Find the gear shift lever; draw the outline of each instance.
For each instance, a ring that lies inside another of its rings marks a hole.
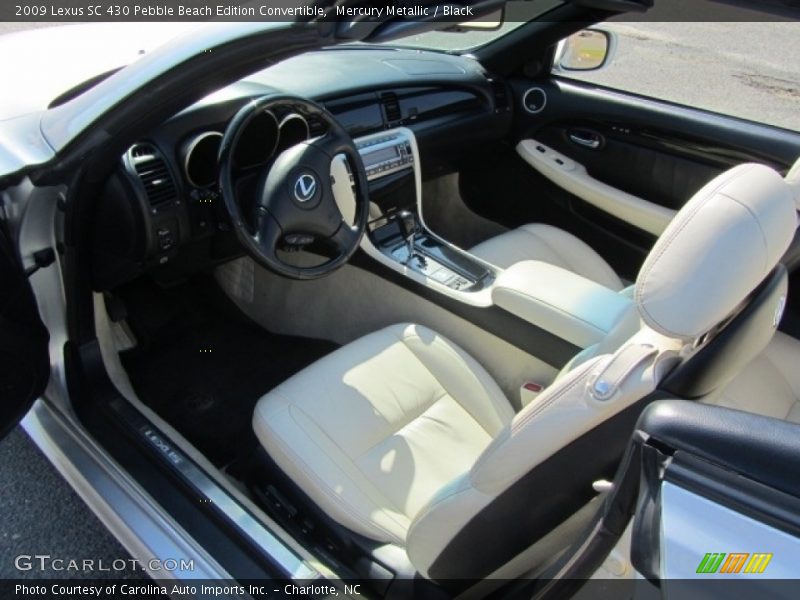
[[[417,223],[415,214],[411,211],[403,210],[396,215],[403,235],[406,241],[408,252],[408,256],[405,264],[409,264],[416,255],[420,263],[423,267],[425,263],[425,258],[417,254],[415,247],[415,238],[417,230]]]

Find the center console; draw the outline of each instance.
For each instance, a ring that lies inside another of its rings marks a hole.
[[[421,177],[419,166],[419,153],[413,133],[404,127],[355,139],[366,170],[370,188],[370,197],[372,205],[371,218],[362,246],[367,253],[380,262],[416,281],[472,305],[487,306],[492,303],[489,290],[497,275],[495,268],[444,240],[426,228],[420,212]]]
[[[504,269],[493,266],[442,239],[426,227],[421,210],[421,180],[419,154],[414,135],[409,129],[399,128],[355,140],[368,174],[371,208],[368,228],[362,242],[362,249],[374,259],[398,273],[444,295],[474,307],[500,309],[519,330],[522,323],[533,325],[533,330],[544,331],[551,336],[549,344],[559,339],[571,348],[570,357],[579,348],[586,348],[619,333],[623,335],[638,328],[638,313],[631,298],[564,269],[540,261],[522,261]]]
[[[526,260],[513,264],[499,276],[492,290],[492,299],[496,305],[532,324],[552,333],[582,349],[601,342],[614,331],[633,333],[639,327],[639,315],[632,299],[627,294],[621,294],[572,272],[541,261]]]

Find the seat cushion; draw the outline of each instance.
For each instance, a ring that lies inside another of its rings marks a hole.
[[[543,224],[528,224],[485,241],[470,249],[471,253],[496,266],[505,269],[518,262],[529,260],[542,261],[569,270],[615,291],[622,291],[623,283],[606,261],[590,247],[578,238],[558,228]]]
[[[279,467],[331,518],[348,528],[373,540],[403,545],[411,519],[441,487],[468,470],[492,439],[513,418],[513,410],[496,383],[476,361],[447,339],[419,325],[393,325],[352,342],[306,368],[261,398],[255,409],[253,424],[258,439]]]
[[[800,345],[800,341],[777,331],[771,342],[719,395],[709,400],[710,403],[780,419],[800,424]]]

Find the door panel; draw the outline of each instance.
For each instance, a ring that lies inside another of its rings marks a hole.
[[[549,124],[537,134],[541,141],[584,165],[591,176],[609,185],[672,210],[678,210],[685,199],[690,197],[708,181],[730,166],[690,156],[686,153],[678,153],[677,148],[671,151],[657,147],[656,137],[647,138],[644,133],[634,131],[630,128],[598,122],[584,125],[568,119]],[[587,148],[573,142],[570,137],[576,129],[593,131],[604,142],[596,149]]]
[[[719,173],[741,162],[756,161],[785,172],[800,154],[800,134],[789,131],[595,86],[552,77],[548,81],[510,80],[515,110],[511,141],[506,156],[485,158],[480,175],[488,181],[481,185],[478,173],[462,173],[464,198],[474,210],[511,228],[534,219],[565,228],[594,247],[622,276],[633,280],[640,264],[659,232],[656,227],[642,227],[647,221],[625,218],[625,209],[609,212],[581,199],[575,188],[568,190],[533,169],[519,157],[515,148],[519,140],[534,139],[584,167],[589,177],[620,192],[620,198],[631,196],[670,210],[677,210],[701,187]],[[521,100],[532,86],[543,90],[548,100],[535,114],[525,109]]]
[[[587,203],[615,217],[656,236],[661,234],[675,215],[675,210],[646,199],[648,196],[638,196],[627,192],[619,186],[610,185],[589,172],[583,163],[569,158],[564,154],[537,140],[525,139],[516,146],[517,153],[538,172],[561,188]],[[602,138],[598,133],[592,133],[592,138],[577,137],[573,134],[568,134],[583,143],[587,138],[597,144],[597,148],[590,151],[609,153],[600,146]],[[603,176],[604,172],[595,170],[596,175]]]
[[[716,581],[733,580],[746,587],[736,590],[740,597],[796,597],[800,585],[796,579],[796,558],[800,549],[800,488],[793,474],[800,463],[799,425],[734,410],[690,402],[670,401],[650,405],[636,425],[648,437],[650,468],[645,465],[633,531],[632,556],[636,569],[651,580],[660,580],[664,598],[683,598],[723,591],[712,587]]]

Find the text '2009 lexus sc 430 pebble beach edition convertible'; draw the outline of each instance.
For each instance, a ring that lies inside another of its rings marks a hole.
[[[368,6],[344,0],[313,4],[323,13],[274,22],[81,24],[10,34],[0,38],[5,87],[0,107],[0,363],[3,431],[21,421],[28,434],[153,579],[155,588],[215,580],[226,595],[362,595],[373,598],[565,598],[590,585],[629,598],[635,588],[678,599],[722,590],[796,597],[800,544],[800,245],[796,232],[800,191],[800,115],[794,67],[800,33],[785,1],[759,23],[642,21],[649,3],[638,0],[542,0],[470,3],[476,22],[330,11]],[[765,61],[744,49],[750,30]],[[727,51],[710,50],[723,37]]]

